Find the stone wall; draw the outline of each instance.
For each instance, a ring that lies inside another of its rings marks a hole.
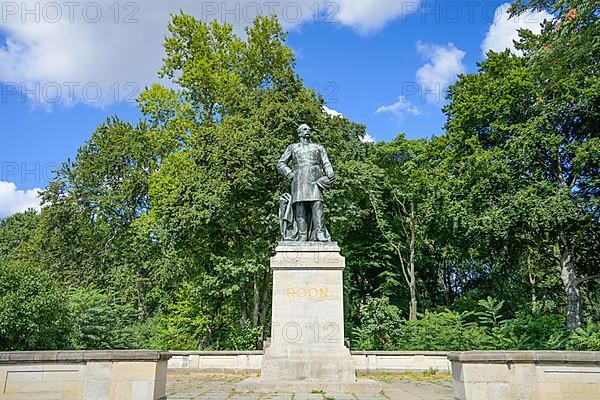
[[[436,370],[440,372],[450,372],[450,363],[447,357],[448,353],[442,352],[430,352],[426,351],[420,352],[412,352],[390,351],[386,352],[380,351],[369,351],[367,352],[352,352],[352,356],[355,362],[356,370],[359,372],[373,373],[392,372],[423,372],[429,370]]]
[[[351,352],[357,372],[368,373],[393,372],[420,372],[430,369],[435,369],[441,372],[450,371],[450,363],[447,358],[448,353],[440,352],[393,352],[372,351],[368,352]],[[253,373],[260,372],[263,353],[259,351],[233,352],[201,352],[171,351],[172,357],[169,361],[168,368],[194,369],[209,372],[242,373]]]
[[[525,400],[600,400],[600,352],[531,351],[506,351],[450,353],[449,358],[452,365],[453,382],[456,400],[510,400],[514,399]]]
[[[168,369],[192,369],[207,372],[238,373],[251,373],[260,372],[263,355],[263,351],[170,351],[172,356],[168,363]]]
[[[165,398],[168,353],[153,351],[124,351],[51,351],[29,352],[0,352],[0,400],[40,400],[45,399],[82,400],[156,400]]]

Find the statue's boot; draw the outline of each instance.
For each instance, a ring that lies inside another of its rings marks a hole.
[[[308,228],[306,223],[302,223],[300,220],[297,225],[298,227],[298,240],[301,241],[307,241],[308,239]]]
[[[329,235],[326,229],[322,228],[323,229],[319,229],[316,233],[316,241],[326,242],[331,240]]]

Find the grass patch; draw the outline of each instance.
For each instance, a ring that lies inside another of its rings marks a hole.
[[[436,370],[428,370],[421,373],[410,372],[402,373],[359,373],[358,376],[364,378],[390,383],[397,381],[422,381],[445,382],[452,382],[452,375],[448,372],[440,372]]]
[[[193,380],[197,381],[214,382],[236,383],[251,377],[247,374],[239,374],[217,373],[211,373],[191,371],[186,372],[168,373],[168,379],[171,379],[177,382],[180,381],[186,381]]]

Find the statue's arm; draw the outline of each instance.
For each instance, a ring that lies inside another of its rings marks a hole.
[[[332,184],[335,179],[335,174],[332,165],[324,148],[324,147],[321,146],[320,150],[321,156],[321,160],[322,166],[326,176],[327,176]]]
[[[292,157],[292,150],[291,146],[292,145],[288,146],[283,154],[279,160],[277,164],[277,169],[279,174],[289,179],[293,179],[293,172],[291,168],[290,168],[288,164]]]

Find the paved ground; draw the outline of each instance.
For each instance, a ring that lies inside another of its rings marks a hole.
[[[175,372],[169,371],[167,389],[167,400],[176,400],[208,399],[217,400],[284,400],[307,400],[311,399],[332,400],[443,400],[453,400],[453,395],[451,382],[447,376],[434,377],[406,376],[366,376],[366,378],[381,380],[384,389],[379,395],[318,393],[287,393],[255,394],[239,393],[235,392],[235,384],[247,376],[233,375],[205,374],[184,372]]]

